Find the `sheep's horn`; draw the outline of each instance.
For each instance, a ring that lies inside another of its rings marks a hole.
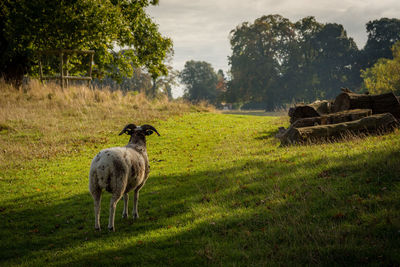
[[[146,125],[139,126],[145,131],[147,130],[151,130],[157,133],[158,136],[160,136],[160,134],[158,132],[153,126],[149,125],[146,124]]]
[[[134,124],[127,124],[124,128],[119,134],[120,135],[121,135],[126,132],[127,132],[128,129],[132,130],[132,131],[136,128],[138,127]]]

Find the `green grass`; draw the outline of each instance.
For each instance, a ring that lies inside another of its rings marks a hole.
[[[97,233],[94,229],[93,201],[88,191],[88,173],[91,159],[99,150],[107,147],[126,144],[128,136],[117,136],[119,129],[114,132],[100,132],[94,137],[106,140],[100,144],[82,142],[79,152],[52,158],[27,161],[21,167],[0,169],[0,265],[7,266],[19,265],[26,266],[143,265],[199,266],[204,265],[232,266],[299,265],[400,265],[400,132],[340,142],[305,146],[279,147],[279,142],[274,137],[278,127],[287,125],[287,119],[280,117],[269,117],[204,113],[191,113],[186,115],[152,123],[160,131],[161,137],[153,136],[148,137],[148,149],[151,166],[150,178],[141,191],[139,203],[139,221],[122,220],[123,200],[118,203],[115,225],[116,232],[106,231],[110,194],[103,193],[101,220],[103,231]]]

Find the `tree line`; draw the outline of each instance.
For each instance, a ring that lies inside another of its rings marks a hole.
[[[319,99],[330,99],[335,97],[341,87],[346,87],[356,91],[367,90],[374,91],[377,83],[375,78],[377,71],[372,68],[377,61],[382,65],[391,65],[390,70],[395,79],[394,74],[399,67],[396,63],[396,49],[391,50],[395,43],[400,40],[400,20],[384,18],[367,22],[366,27],[368,39],[364,48],[360,50],[352,38],[348,36],[343,26],[336,23],[320,23],[313,17],[306,17],[296,22],[292,22],[288,19],[278,15],[269,15],[258,18],[253,23],[245,22],[233,29],[230,34],[230,41],[232,53],[229,57],[229,79],[225,82],[225,86],[217,88],[216,74],[206,62],[187,62],[181,76],[183,83],[187,84],[185,96],[194,101],[202,99],[217,103],[221,101],[235,103],[239,106],[250,108],[260,108],[271,110],[293,102],[309,102]],[[210,74],[204,74],[207,68]],[[201,83],[204,89],[198,88]]]
[[[262,16],[252,23],[244,22],[230,32],[230,41],[232,53],[228,58],[230,69],[226,75],[220,70],[216,72],[209,63],[202,61],[187,61],[183,70],[179,73],[168,64],[173,52],[172,39],[162,36],[157,26],[146,13],[146,6],[158,4],[158,0],[90,0],[60,1],[38,0],[5,0],[0,5],[0,76],[19,86],[25,74],[38,77],[38,52],[50,49],[64,49],[95,50],[93,73],[95,85],[128,90],[141,91],[152,97],[162,92],[171,98],[171,89],[180,80],[185,86],[184,98],[195,102],[203,100],[214,104],[231,103],[239,107],[273,109],[292,102],[312,101],[318,98],[333,98],[341,87],[347,87],[353,90],[398,90],[398,50],[394,45],[400,38],[400,20],[384,18],[368,22],[366,26],[368,40],[363,49],[359,49],[352,38],[348,36],[343,26],[335,23],[320,23],[313,17],[306,17],[294,23],[279,15]],[[68,62],[70,74],[85,75],[84,58],[76,57]],[[48,59],[44,71],[54,75],[58,70],[58,58]]]

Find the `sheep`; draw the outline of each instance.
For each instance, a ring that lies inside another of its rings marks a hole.
[[[123,218],[128,218],[128,203],[129,197],[128,193],[134,189],[133,212],[133,220],[139,218],[138,207],[139,190],[143,187],[148,177],[150,168],[148,158],[146,146],[146,136],[150,135],[155,131],[159,137],[160,135],[153,126],[149,125],[136,126],[135,124],[127,124],[124,128],[118,135],[125,133],[131,136],[129,142],[125,147],[114,147],[102,150],[93,158],[90,169],[89,176],[89,190],[94,200],[95,222],[95,229],[100,231],[100,211],[102,190],[104,189],[112,194],[110,204],[108,230],[115,231],[114,224],[115,211],[117,203],[124,196],[124,201]]]

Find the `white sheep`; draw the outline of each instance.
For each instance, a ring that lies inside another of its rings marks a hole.
[[[110,209],[108,229],[114,232],[114,221],[116,205],[121,198],[124,197],[124,201],[123,218],[128,217],[128,201],[129,197],[128,192],[134,189],[133,214],[133,218],[136,219],[139,217],[137,205],[138,207],[139,190],[143,187],[148,177],[150,168],[148,158],[146,146],[146,136],[150,135],[155,132],[160,135],[154,127],[150,125],[137,126],[133,124],[129,124],[120,132],[119,136],[125,133],[131,136],[128,144],[124,147],[115,147],[102,150],[94,157],[91,164],[89,176],[89,189],[94,200],[95,220],[95,229],[100,230],[100,211],[102,190],[104,189],[112,194],[110,205]]]

